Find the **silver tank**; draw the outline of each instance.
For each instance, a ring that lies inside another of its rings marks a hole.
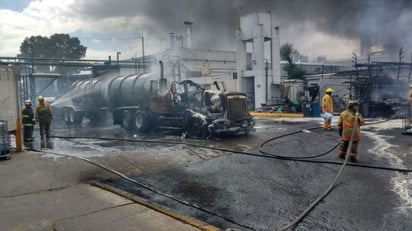
[[[83,107],[85,111],[94,110],[97,108],[106,108],[111,109],[129,106],[147,106],[149,101],[150,93],[150,80],[155,79],[155,76],[151,73],[147,74],[120,76],[109,76],[96,78],[75,82],[72,87],[72,90],[68,93],[70,98],[74,104]]]

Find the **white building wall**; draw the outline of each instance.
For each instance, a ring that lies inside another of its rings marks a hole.
[[[279,28],[274,25],[271,14],[265,13],[255,13],[241,17],[240,22],[240,29],[237,34],[237,59],[238,63],[237,68],[239,86],[239,90],[244,91],[253,102],[249,107],[251,109],[259,108],[263,104],[267,104],[271,102],[274,97],[278,97],[280,94],[280,50],[280,37]],[[246,43],[252,43],[252,59],[248,61],[247,56]],[[270,57],[265,57],[265,47],[265,42],[269,42],[269,52],[266,52]],[[265,68],[266,62],[272,64],[268,66],[267,74]],[[247,66],[252,66],[250,71]],[[249,86],[251,84],[254,86]]]

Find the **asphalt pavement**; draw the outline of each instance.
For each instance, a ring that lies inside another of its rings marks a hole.
[[[313,163],[260,157],[235,153],[221,156],[205,161],[162,171],[131,176],[136,181],[155,189],[163,194],[174,195],[171,199],[141,188],[119,179],[104,181],[104,183],[178,212],[196,218],[223,229],[232,228],[243,230],[275,230],[291,221],[325,190],[337,174],[340,165],[334,164]],[[392,171],[352,166],[347,166],[339,183],[329,195],[294,229],[297,230],[412,230],[412,222],[409,218],[412,212],[411,195],[411,174]],[[242,137],[215,141],[215,146],[225,142],[228,149],[232,143],[241,143],[249,147],[256,146],[265,139],[295,131],[306,130],[301,133],[274,141],[265,146],[267,152],[284,156],[310,156],[326,152],[340,140],[337,131],[313,130],[309,132],[305,129],[318,126],[318,121],[290,121],[286,119],[281,121],[262,121],[257,132],[253,137]],[[363,128],[364,133],[359,149],[358,165],[364,165],[411,169],[411,137],[400,135],[400,129],[392,126],[395,122],[387,122],[382,124]],[[342,163],[335,150],[330,153],[315,160]],[[255,147],[246,151],[252,153],[258,153]]]
[[[265,157],[247,154],[259,154],[258,146],[267,139],[297,131],[303,131],[296,134],[271,141],[262,148],[267,152],[280,156],[311,156],[326,152],[334,147],[339,140],[337,130],[327,132],[320,129],[306,130],[321,125],[319,118],[277,119],[258,119],[255,133],[250,136],[207,140],[184,139],[177,134],[159,133],[144,135],[128,133],[117,127],[108,126],[95,129],[86,125],[76,128],[68,128],[61,124],[53,124],[53,149],[46,149],[42,151],[60,153],[89,159],[126,175],[136,182],[126,181],[99,168],[74,158],[61,157],[52,154],[26,152],[12,155],[12,161],[0,161],[0,173],[3,177],[0,194],[0,221],[1,230],[194,230],[199,228],[212,230],[216,227],[222,229],[232,228],[240,230],[275,230],[291,221],[326,189],[335,176],[342,162],[337,156],[336,150],[316,159],[319,163]],[[411,173],[347,165],[337,187],[299,223],[295,230],[412,230],[412,180]],[[362,128],[362,140],[359,146],[359,161],[356,165],[378,166],[412,170],[412,136],[401,136],[401,121],[390,121]],[[235,153],[181,144],[181,142],[239,151]],[[122,141],[116,139],[134,139],[140,142]],[[167,141],[167,144],[152,143],[152,141]],[[99,140],[98,137],[114,138],[112,140]],[[97,139],[87,139],[79,137],[94,137]],[[122,197],[112,192],[126,196]]]

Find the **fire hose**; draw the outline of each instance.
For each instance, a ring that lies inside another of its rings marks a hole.
[[[129,182],[137,185],[152,192],[165,197],[179,203],[199,210],[206,213],[220,218],[226,221],[239,226],[247,229],[254,230],[253,228],[246,225],[241,224],[237,222],[232,219],[219,214],[217,212],[211,211],[191,202],[177,198],[172,195],[162,192],[152,187],[137,181],[116,170],[115,170],[86,158],[58,153],[54,152],[31,149],[31,151],[50,154],[65,157],[81,160],[98,167],[115,175],[116,175]]]
[[[262,147],[269,142],[280,138],[304,132],[301,130],[299,131],[293,132],[272,138],[263,142],[259,147],[259,150],[262,154],[238,151],[222,148],[190,143],[191,142],[174,141],[123,139],[115,138],[93,137],[85,137],[73,136],[69,137],[61,136],[52,136],[53,138],[70,139],[94,139],[110,141],[135,142],[140,142],[160,144],[170,144],[174,145],[179,144],[195,147],[231,153],[263,158],[275,159],[313,163],[317,163],[341,165],[341,168],[328,188],[306,209],[292,222],[282,227],[280,230],[286,230],[297,225],[319,202],[327,196],[337,183],[342,173],[345,166],[368,168],[401,172],[408,173],[412,172],[412,169],[406,169],[358,164],[353,164],[347,163],[348,157],[347,153],[344,163],[331,161],[311,160],[310,159],[325,155],[333,151],[339,144],[339,143],[329,150],[328,151],[318,155],[306,157],[295,157],[274,155],[263,151]],[[231,223],[247,229],[253,230],[255,229],[247,225],[241,224],[231,219],[212,211],[210,211],[190,202],[176,198],[171,195],[161,192],[153,188],[128,177],[122,173],[92,161],[86,158],[46,151],[36,150],[32,151],[52,154],[67,157],[75,158],[89,163],[99,167],[128,181],[148,190],[176,201],[177,202],[221,218]],[[313,130],[318,129],[321,127],[307,128],[306,130]],[[351,138],[351,140],[348,149],[349,151],[353,142]],[[373,123],[373,124],[382,123],[382,122]]]
[[[302,212],[300,214],[296,219],[277,230],[282,231],[284,231],[296,226],[313,208],[317,205],[332,191],[339,181],[339,180],[343,173],[343,171],[348,161],[349,157],[349,153],[351,150],[353,143],[353,139],[355,135],[356,127],[358,123],[358,116],[359,114],[357,110],[355,114],[355,115],[353,128],[348,147],[346,151],[346,155],[345,159],[338,172],[333,180],[323,193],[317,198]]]

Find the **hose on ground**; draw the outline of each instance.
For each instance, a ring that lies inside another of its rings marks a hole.
[[[263,146],[271,141],[303,132],[302,130],[293,132],[272,138],[265,141],[259,146],[259,150],[262,154],[239,151],[216,147],[214,147],[186,142],[176,141],[147,140],[125,139],[98,137],[77,137],[53,136],[53,138],[70,139],[91,139],[112,141],[133,142],[142,142],[160,144],[169,144],[173,145],[180,144],[195,147],[219,151],[245,155],[263,158],[278,159],[282,160],[306,162],[307,163],[327,164],[342,165],[337,175],[327,189],[306,209],[292,222],[284,226],[279,230],[286,230],[297,225],[317,204],[327,196],[337,183],[342,173],[345,166],[368,168],[401,172],[408,173],[412,172],[412,169],[404,169],[388,167],[366,165],[362,164],[353,164],[347,163],[349,155],[347,153],[344,163],[331,161],[317,160],[311,160],[311,159],[325,155],[334,150],[339,144],[339,143],[326,152],[318,155],[306,157],[297,157],[274,155],[274,154],[263,151]],[[132,179],[117,171],[106,169],[110,172],[128,181],[138,185],[151,191],[162,195],[185,205],[198,209],[207,213],[221,218],[229,222],[251,230],[255,229],[247,225],[240,224],[232,219],[228,218],[189,202],[177,199],[170,195],[158,191],[150,187],[140,183]],[[89,160],[85,158],[49,152],[43,152],[47,153],[69,157],[77,158],[86,161],[99,167],[100,164],[93,163]],[[383,123],[387,121],[370,123],[368,125]],[[320,127],[305,129],[310,130],[319,129]],[[351,141],[347,151],[349,151],[353,141]]]
[[[359,113],[356,111],[355,115],[353,128],[348,147],[346,151],[346,155],[345,159],[338,172],[334,178],[333,180],[322,194],[318,197],[304,210],[291,222],[282,227],[277,231],[285,231],[293,227],[294,227],[299,223],[300,223],[302,219],[308,215],[313,208],[317,205],[332,191],[334,187],[338,184],[339,180],[343,173],[343,171],[348,161],[350,152],[353,144],[353,139],[355,135],[355,130],[356,132],[355,126],[357,126],[358,117]]]
[[[236,225],[240,227],[246,228],[250,230],[255,230],[255,229],[247,225],[242,224],[230,218],[226,217],[222,215],[204,208],[198,205],[185,200],[179,199],[169,194],[159,191],[154,188],[142,183],[135,180],[116,170],[115,170],[86,158],[54,152],[31,149],[31,151],[36,152],[55,155],[65,157],[81,160],[98,167],[113,174],[118,176],[123,179],[129,182],[137,185],[156,194],[160,195],[179,203],[199,210],[206,213],[220,218],[228,222]]]
[[[134,143],[147,143],[156,144],[183,145],[200,148],[230,153],[243,155],[262,158],[273,159],[278,159],[286,161],[294,161],[320,164],[341,165],[342,162],[331,161],[321,160],[316,160],[296,158],[285,158],[284,156],[280,156],[272,154],[262,154],[235,150],[203,145],[194,143],[178,141],[156,140],[148,140],[128,139],[101,137],[74,136],[57,136],[55,135],[50,138],[65,139],[83,139],[111,141],[127,142]],[[363,164],[353,164],[349,163],[346,165],[353,167],[368,168],[382,170],[392,171],[396,171],[406,173],[412,172],[412,169],[406,169],[389,167],[381,166],[375,166]],[[281,136],[293,135],[297,133],[301,133],[302,131],[290,133]],[[333,147],[336,148],[338,144]]]

